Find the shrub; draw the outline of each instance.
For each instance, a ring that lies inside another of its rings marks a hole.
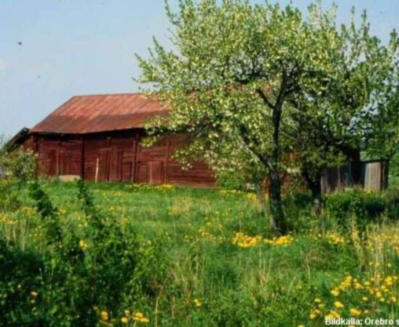
[[[216,177],[216,184],[220,187],[227,189],[240,190],[244,190],[246,181],[245,178],[238,174],[234,172],[230,172],[226,171],[228,172],[219,172]]]
[[[356,222],[362,225],[370,221],[374,221],[384,213],[387,207],[385,199],[380,193],[366,192],[362,190],[353,190],[344,192],[331,194],[326,197],[326,206],[327,214],[336,218],[339,223],[344,226],[349,222],[346,220],[352,216],[356,217]]]
[[[17,180],[22,183],[32,179],[34,177],[36,170],[36,155],[30,151],[26,151],[22,149],[18,149],[11,152],[5,151],[4,149],[0,151],[0,168],[6,178],[13,178]]]
[[[391,219],[399,219],[399,189],[389,189],[383,193],[386,201],[386,203],[388,210],[388,217]]]
[[[32,326],[96,326],[101,319],[106,324],[120,320],[124,315],[124,311],[139,307],[143,309],[148,308],[161,289],[163,274],[165,270],[162,247],[152,242],[145,241],[130,227],[123,228],[110,212],[101,212],[95,207],[93,197],[84,183],[79,181],[79,199],[81,204],[83,228],[79,228],[63,223],[60,211],[56,209],[48,195],[37,181],[30,184],[30,194],[35,204],[40,221],[39,228],[43,233],[44,243],[40,246],[32,246],[29,251],[23,251],[0,237],[0,266],[2,273],[0,277],[0,314],[11,326],[25,324]]]

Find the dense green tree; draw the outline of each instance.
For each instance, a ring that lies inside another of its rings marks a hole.
[[[149,84],[149,90],[156,93],[160,100],[171,109],[169,116],[152,121],[149,127],[150,135],[157,136],[169,132],[177,133],[183,132],[188,135],[189,145],[178,153],[180,158],[185,160],[205,158],[217,172],[227,169],[248,172],[256,179],[268,178],[270,199],[271,225],[284,233],[286,226],[281,198],[281,175],[287,167],[281,157],[288,152],[301,150],[300,163],[302,171],[309,175],[308,184],[316,180],[319,188],[319,174],[326,166],[341,160],[341,154],[355,144],[353,126],[368,101],[370,91],[364,92],[367,82],[362,81],[370,64],[369,58],[364,59],[366,44],[371,44],[373,39],[369,36],[366,19],[358,30],[354,24],[339,31],[336,27],[334,10],[322,11],[320,3],[310,6],[307,17],[291,5],[284,7],[266,2],[254,5],[245,0],[179,0],[179,8],[176,13],[166,6],[168,16],[172,26],[171,35],[172,50],[167,50],[155,40],[148,59],[137,56],[143,73],[139,81]]]
[[[306,90],[296,94],[294,99],[290,101],[292,106],[297,110],[292,116],[295,123],[295,138],[298,144],[294,144],[300,155],[299,162],[302,173],[314,197],[316,206],[320,206],[321,190],[321,175],[326,168],[338,166],[349,160],[353,161],[353,176],[354,182],[360,182],[360,152],[363,148],[366,141],[375,139],[378,134],[373,131],[384,110],[373,110],[373,104],[377,95],[389,85],[391,85],[389,67],[394,71],[395,64],[392,59],[393,49],[389,50],[382,44],[379,39],[371,35],[366,13],[362,15],[360,24],[356,24],[354,9],[352,22],[348,26],[344,26],[340,29],[335,26],[335,19],[322,15],[320,5],[311,6],[312,17],[322,17],[318,21],[318,27],[329,30],[334,34],[334,41],[338,46],[332,48],[326,47],[327,51],[334,51],[333,73],[326,75],[322,88]],[[390,47],[397,43],[393,32]],[[385,106],[389,102],[385,97],[382,102]]]

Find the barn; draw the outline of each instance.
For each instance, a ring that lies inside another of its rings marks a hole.
[[[214,173],[202,162],[194,163],[191,170],[182,170],[179,164],[171,158],[174,150],[184,144],[184,135],[168,135],[151,147],[144,147],[140,142],[145,135],[144,124],[151,118],[167,114],[167,109],[163,108],[155,98],[149,98],[139,94],[113,94],[111,95],[94,95],[76,96],[72,98],[27,132],[21,134],[19,142],[32,149],[38,155],[40,173],[49,176],[55,176],[65,179],[73,178],[78,176],[89,181],[145,183],[161,184],[166,183],[181,185],[204,186],[213,186],[215,182]]]
[[[33,150],[39,156],[39,174],[67,180],[79,177],[90,181],[168,184],[211,187],[215,185],[215,173],[203,162],[196,162],[190,170],[183,170],[179,163],[172,159],[174,151],[185,144],[184,135],[167,135],[156,144],[150,147],[145,147],[140,143],[145,135],[144,125],[151,118],[167,115],[168,109],[164,108],[155,97],[149,98],[141,94],[127,94],[94,95],[74,96],[31,129],[23,129],[11,139],[10,144],[22,145]],[[368,189],[378,190],[385,189],[388,184],[388,163],[379,160],[375,161],[361,162],[359,152],[349,165],[326,170],[321,180],[323,194],[355,186],[362,186]],[[285,180],[285,184],[289,189],[291,184]]]

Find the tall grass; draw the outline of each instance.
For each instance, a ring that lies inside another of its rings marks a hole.
[[[253,196],[240,192],[159,186],[155,187],[130,185],[90,184],[87,191],[92,195],[93,205],[107,229],[117,228],[110,234],[93,234],[93,216],[82,207],[86,201],[75,183],[48,182],[41,186],[56,209],[65,244],[77,244],[84,252],[83,268],[90,261],[102,249],[113,249],[112,244],[122,238],[134,240],[135,247],[140,249],[135,258],[143,264],[127,278],[146,280],[140,291],[129,292],[129,281],[120,300],[106,305],[110,290],[107,285],[95,290],[99,296],[93,320],[99,325],[129,326],[323,326],[325,318],[350,317],[398,318],[399,282],[399,225],[386,208],[382,212],[372,209],[380,204],[375,197],[385,199],[386,195],[361,193],[335,195],[328,199],[322,220],[311,216],[311,204],[304,195],[287,200],[286,207],[293,228],[291,234],[277,237],[267,230],[267,223],[259,213]],[[17,210],[4,207],[0,210],[0,233],[11,246],[8,250],[33,253],[44,261],[48,255],[48,242],[43,222],[28,191],[24,188],[19,195],[21,203]],[[51,306],[41,300],[42,293],[65,286],[53,278],[47,280],[54,284],[34,290],[39,293],[35,306],[44,320],[37,322],[24,303],[33,299],[30,291],[18,298],[13,310],[16,320],[27,314],[36,325],[63,325],[50,314]],[[115,269],[117,260],[127,260],[123,253],[112,250],[113,266],[97,261],[103,275]],[[0,294],[13,294],[5,280],[0,278]],[[78,320],[69,310],[64,326],[72,326]],[[79,299],[83,291],[76,287],[70,294]],[[32,291],[32,279],[28,279],[24,287]],[[345,207],[350,199],[356,199],[356,206]],[[87,276],[72,274],[87,282]],[[67,235],[76,235],[76,242],[69,239]],[[80,320],[81,325],[90,325],[86,320]],[[0,252],[0,265],[5,262]],[[6,306],[0,302],[0,311]],[[71,305],[60,301],[59,305]],[[7,283],[14,277],[8,276]]]

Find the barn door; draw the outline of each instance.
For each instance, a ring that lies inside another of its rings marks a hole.
[[[138,164],[138,168],[137,181],[139,183],[162,184],[164,181],[164,163],[161,161],[152,161],[148,162],[142,162]]]
[[[108,181],[110,180],[111,160],[111,149],[107,148],[108,149],[104,149],[100,150],[99,154],[98,165],[98,181]]]
[[[162,161],[153,161],[148,163],[148,182],[152,184],[161,184],[163,183],[164,171],[164,166]]]
[[[47,168],[47,172],[49,176],[55,176],[58,174],[57,156],[57,151],[54,149],[52,149],[48,151],[48,155],[47,161],[48,159]]]
[[[119,148],[114,148],[112,152],[111,164],[110,175],[109,180],[115,182],[121,182],[122,180],[123,159],[123,149]]]

